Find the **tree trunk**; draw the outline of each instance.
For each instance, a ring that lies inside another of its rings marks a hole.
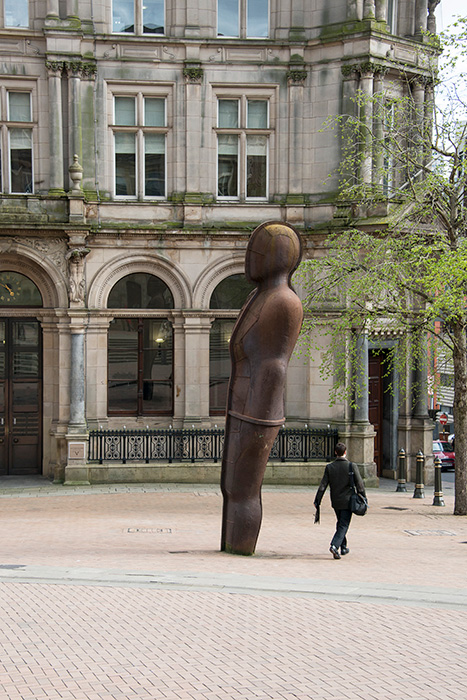
[[[454,370],[454,410],[456,463],[455,468],[455,494],[454,515],[467,515],[467,352],[466,325],[460,320],[453,326],[454,336],[453,364]]]

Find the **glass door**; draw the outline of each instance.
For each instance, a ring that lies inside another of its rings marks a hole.
[[[24,475],[41,473],[41,434],[42,380],[41,333],[39,322],[34,319],[0,319],[0,475]]]

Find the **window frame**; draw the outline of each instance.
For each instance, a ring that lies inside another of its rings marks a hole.
[[[165,309],[158,313],[149,314],[143,310],[136,310],[133,314],[131,309],[126,309],[119,313],[113,314],[113,321],[131,320],[137,322],[137,348],[136,381],[136,410],[132,411],[110,408],[110,355],[109,332],[107,334],[107,413],[108,417],[119,417],[173,416],[174,408],[175,384],[174,379],[175,355],[174,340],[175,336],[172,313],[170,309]],[[171,368],[170,407],[166,410],[144,410],[144,355],[145,351],[144,344],[144,323],[155,321],[167,321],[171,328]]]
[[[18,25],[8,25],[6,22],[6,13],[5,0],[0,0],[0,16],[1,26],[5,29],[9,31],[19,31],[23,32],[25,30],[31,29],[31,18],[32,20],[31,11],[32,7],[30,2],[27,2],[27,24],[16,26]]]
[[[238,23],[236,34],[223,34],[219,33],[219,19],[221,12],[219,9],[219,0],[217,0],[216,7],[216,12],[217,18],[216,23],[217,37],[224,39],[249,39],[264,40],[270,38],[271,18],[271,0],[267,0],[267,25],[266,34],[263,36],[257,36],[248,32],[248,8],[249,4],[254,2],[257,0],[237,0]]]
[[[114,31],[114,0],[112,0],[110,11],[110,20],[111,34],[119,36],[137,36],[160,37],[165,37],[167,28],[167,4],[166,0],[163,0],[164,6],[163,13],[164,19],[163,32],[144,32],[143,17],[143,0],[133,0],[133,6],[134,30],[133,32],[121,31]]]
[[[9,82],[0,86],[0,192],[5,194],[22,195],[33,195],[35,191],[35,135],[37,124],[35,117],[36,111],[34,87],[31,83],[20,85]],[[15,130],[22,130],[30,132],[31,174],[31,190],[14,190],[12,186],[11,133]],[[30,121],[10,120],[10,94],[27,94],[29,98]]]
[[[242,91],[234,91],[224,92],[220,90],[215,94],[216,100],[216,114],[214,131],[216,135],[216,182],[215,189],[217,201],[221,202],[229,201],[268,202],[270,197],[271,161],[271,143],[274,135],[273,112],[273,102],[274,90],[264,91],[258,94]],[[237,178],[237,195],[219,195],[219,139],[220,135],[232,135],[238,137]],[[266,140],[266,170],[265,195],[256,197],[247,196],[248,176],[248,151],[247,146],[248,136],[264,136]],[[248,127],[248,103],[256,101],[266,102],[267,106],[267,128]],[[219,117],[220,101],[238,101],[238,123],[236,127],[219,127]]]
[[[110,85],[109,128],[111,132],[111,154],[110,158],[112,166],[110,170],[112,177],[111,191],[116,201],[163,201],[167,199],[169,183],[168,176],[168,162],[169,138],[171,131],[169,124],[171,120],[171,107],[169,90],[155,90],[142,85],[138,91],[132,86],[115,85]],[[135,133],[135,195],[117,194],[116,180],[117,176],[115,138],[116,133]],[[159,134],[164,135],[164,192],[160,195],[146,195],[145,158],[145,134]],[[164,126],[145,126],[145,99],[159,99],[164,101]],[[133,98],[135,106],[135,125],[126,125],[116,124],[116,101],[119,97],[126,98]]]

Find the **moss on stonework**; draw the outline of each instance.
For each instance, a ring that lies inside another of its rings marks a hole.
[[[363,20],[358,20],[326,25],[321,26],[320,38],[327,40],[346,35],[368,32],[369,30],[388,34],[388,29],[385,21],[377,21],[374,19],[367,19]]]

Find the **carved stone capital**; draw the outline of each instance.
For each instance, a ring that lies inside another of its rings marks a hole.
[[[183,74],[189,83],[197,84],[201,84],[203,77],[204,73],[203,69],[199,66],[185,66],[183,70]]]
[[[68,262],[68,288],[70,304],[75,305],[83,305],[85,300],[85,287],[84,264],[85,258],[90,251],[90,249],[83,246],[79,246],[71,249],[66,253],[66,258]]]
[[[287,78],[289,85],[303,86],[306,80],[308,73],[307,71],[303,69],[294,68],[287,71]]]
[[[47,60],[45,62],[45,66],[47,70],[50,77],[60,77],[64,69],[64,65],[63,61]]]

